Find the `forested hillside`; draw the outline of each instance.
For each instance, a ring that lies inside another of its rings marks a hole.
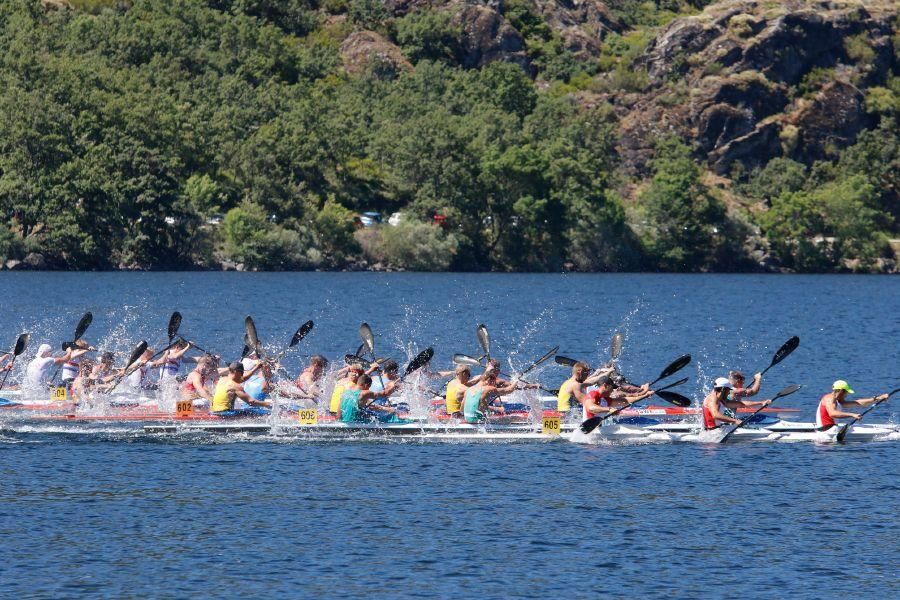
[[[2,0],[0,12],[0,260],[6,268],[141,269],[239,268],[264,270],[391,268],[433,270],[897,271],[900,231],[900,10],[896,2],[565,0]],[[380,212],[380,225],[358,215]]]

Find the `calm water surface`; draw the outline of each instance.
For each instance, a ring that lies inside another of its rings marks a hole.
[[[273,437],[122,434],[84,426],[28,428],[0,423],[0,595],[7,597],[470,597],[835,597],[898,598],[900,443],[869,443],[837,447],[800,444],[575,446],[564,441],[514,444],[394,443],[386,441],[312,443]],[[627,334],[622,365],[634,381],[652,378],[672,357],[692,352],[690,393],[697,396],[726,369],[761,370],[784,339],[800,334],[802,347],[765,379],[765,390],[797,382],[807,387],[789,400],[811,420],[817,397],[839,376],[866,395],[900,386],[900,278],[633,275],[201,274],[64,274],[0,273],[3,347],[24,329],[34,332],[33,343],[62,341],[86,309],[95,313],[88,340],[125,351],[142,337],[159,344],[172,309],[184,313],[182,332],[204,346],[233,357],[240,350],[243,317],[252,313],[263,339],[276,350],[309,317],[317,326],[287,362],[296,368],[304,352],[340,356],[357,346],[356,328],[363,319],[373,325],[377,351],[400,358],[434,344],[437,363],[448,363],[453,352],[478,353],[474,327],[484,321],[492,333],[495,354],[519,368],[559,343],[560,353],[596,362],[605,358],[613,331]],[[566,374],[550,365],[538,375],[554,388]],[[897,418],[896,402],[871,414],[878,422]]]

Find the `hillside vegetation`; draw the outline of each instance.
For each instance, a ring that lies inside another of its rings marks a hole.
[[[8,268],[137,269],[239,268],[264,270],[392,268],[426,270],[898,271],[890,240],[900,235],[900,10],[894,1],[705,1],[391,0],[6,0],[0,3],[0,261]],[[362,228],[357,214],[380,211],[385,223]]]

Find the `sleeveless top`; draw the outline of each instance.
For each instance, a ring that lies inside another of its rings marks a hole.
[[[213,412],[232,410],[234,403],[229,401],[228,395],[230,380],[228,377],[224,377],[218,381],[215,389],[210,409]]]
[[[268,392],[264,388],[266,381],[262,375],[257,374],[243,384],[244,391],[254,399],[257,400],[263,400],[268,396]]]
[[[166,358],[165,362],[160,367],[159,376],[160,380],[169,377],[177,377],[181,364],[181,359],[172,359]]]
[[[572,406],[571,400],[573,395],[568,391],[564,383],[558,392],[557,399],[557,410],[560,412],[567,412]]]
[[[65,382],[73,380],[77,377],[79,371],[80,363],[80,359],[72,359],[62,364],[61,372],[61,380]]]
[[[703,417],[704,429],[713,429],[717,428],[720,424],[714,419],[711,411],[707,407],[704,402],[702,411]]]
[[[340,420],[343,422],[360,422],[365,420],[359,408],[359,400],[362,389],[352,389],[343,391],[341,395],[340,406],[341,416]]]
[[[816,423],[818,428],[825,428],[834,426],[837,424],[833,418],[829,415],[824,402],[824,395],[819,404],[816,413]]]
[[[446,412],[450,414],[461,412],[461,403],[457,397],[458,395],[459,389],[462,384],[457,379],[453,379],[448,383],[445,396]]]
[[[342,382],[345,380],[336,381],[330,400],[329,407],[329,412],[336,413],[341,409],[343,394],[346,388],[345,384]]]
[[[486,418],[485,414],[481,412],[480,407],[483,392],[483,388],[476,386],[466,390],[464,397],[463,408],[464,415],[466,422],[471,423],[483,422]]]

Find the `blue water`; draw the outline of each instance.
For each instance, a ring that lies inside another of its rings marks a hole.
[[[272,437],[122,434],[87,427],[31,429],[0,424],[0,595],[7,597],[274,597],[598,597],[898,597],[900,445],[893,443],[848,444],[626,445],[580,446],[563,442],[505,444],[359,442],[313,443]],[[900,278],[883,277],[607,275],[223,274],[62,274],[0,273],[4,347],[23,329],[57,345],[87,309],[95,313],[88,340],[126,350],[143,336],[158,344],[172,309],[184,313],[182,331],[207,348],[233,355],[240,351],[243,317],[252,313],[263,339],[276,350],[307,317],[317,321],[314,331],[288,360],[296,367],[304,352],[340,356],[358,346],[357,325],[367,319],[376,333],[376,350],[404,359],[420,347],[435,345],[437,365],[447,364],[453,352],[478,353],[474,330],[481,321],[492,331],[493,353],[520,367],[558,343],[562,354],[597,362],[605,358],[613,331],[627,334],[622,365],[633,380],[652,379],[667,362],[686,351],[695,355],[686,392],[695,396],[727,369],[760,370],[789,335],[800,335],[801,347],[766,377],[765,391],[797,382],[807,387],[784,403],[803,409],[805,421],[833,378],[844,377],[864,396],[900,386]],[[538,376],[555,387],[566,375],[562,369],[548,365]],[[897,418],[896,401],[870,415],[876,422]]]

